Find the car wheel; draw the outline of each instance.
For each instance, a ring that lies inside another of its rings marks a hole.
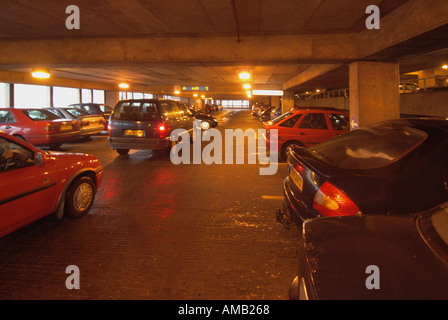
[[[78,218],[86,214],[90,209],[94,201],[95,195],[95,185],[92,179],[87,176],[83,176],[72,183],[69,188],[67,192],[66,203],[66,213],[68,217],[73,218]]]
[[[287,160],[288,152],[288,148],[300,147],[304,147],[303,143],[302,143],[298,141],[290,141],[283,146],[282,150],[281,155],[284,160]]]
[[[116,149],[117,153],[121,155],[127,155],[129,153],[130,149]]]

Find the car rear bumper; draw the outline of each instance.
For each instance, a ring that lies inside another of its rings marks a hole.
[[[76,131],[74,132],[60,133],[56,134],[37,136],[25,136],[24,138],[30,143],[36,145],[49,145],[58,143],[71,142],[76,140],[80,138],[81,137],[81,133],[80,131]]]
[[[89,127],[85,127],[81,129],[81,134],[82,136],[98,134],[104,131],[105,131],[104,125],[98,125],[100,126]]]
[[[161,150],[170,147],[170,140],[161,138],[140,138],[118,137],[109,137],[108,140],[111,148],[116,149],[125,149],[148,150]]]
[[[290,217],[300,224],[302,224],[305,220],[317,217],[318,215],[313,209],[308,207],[305,203],[299,200],[294,194],[290,187],[289,183],[289,176],[284,180],[283,187],[283,192],[284,198],[283,211],[289,213]]]

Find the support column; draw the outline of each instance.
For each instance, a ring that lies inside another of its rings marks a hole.
[[[284,92],[283,90],[282,107],[282,113],[285,113],[291,109],[294,108],[295,104],[295,96],[294,91],[289,90],[285,90]]]
[[[367,126],[374,123],[388,119],[400,118],[400,101],[398,85],[399,85],[399,72],[398,63],[361,61],[351,63],[349,67],[350,103],[350,111],[351,129],[355,129],[362,126]]]

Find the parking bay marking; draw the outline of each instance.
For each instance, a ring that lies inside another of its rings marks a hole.
[[[278,196],[266,195],[262,195],[261,198],[265,200],[282,200],[285,198],[282,196]]]

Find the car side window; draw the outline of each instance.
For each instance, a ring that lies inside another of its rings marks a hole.
[[[330,114],[329,112],[328,116],[332,125],[334,131],[335,130],[349,130],[349,122],[348,117],[342,114]]]
[[[0,172],[21,168],[34,165],[34,155],[32,151],[25,148],[20,145],[3,138],[0,138]]]
[[[302,115],[303,114],[299,114],[295,116],[288,119],[278,126],[285,127],[291,128],[295,126],[295,125]]]
[[[0,111],[0,123],[16,123],[16,119],[14,117],[11,113],[11,112],[3,110],[4,111]]]
[[[163,115],[169,119],[174,119],[176,118],[175,111],[172,104],[168,102],[162,102],[160,103],[163,111],[162,110]]]
[[[322,113],[307,113],[301,122],[298,128],[305,129],[319,129],[323,130],[328,129],[327,123],[326,122],[325,115]]]
[[[142,103],[141,109],[142,115],[143,120],[147,120],[149,119],[156,118],[157,116],[157,108],[155,103],[151,102],[144,102],[146,103]]]

